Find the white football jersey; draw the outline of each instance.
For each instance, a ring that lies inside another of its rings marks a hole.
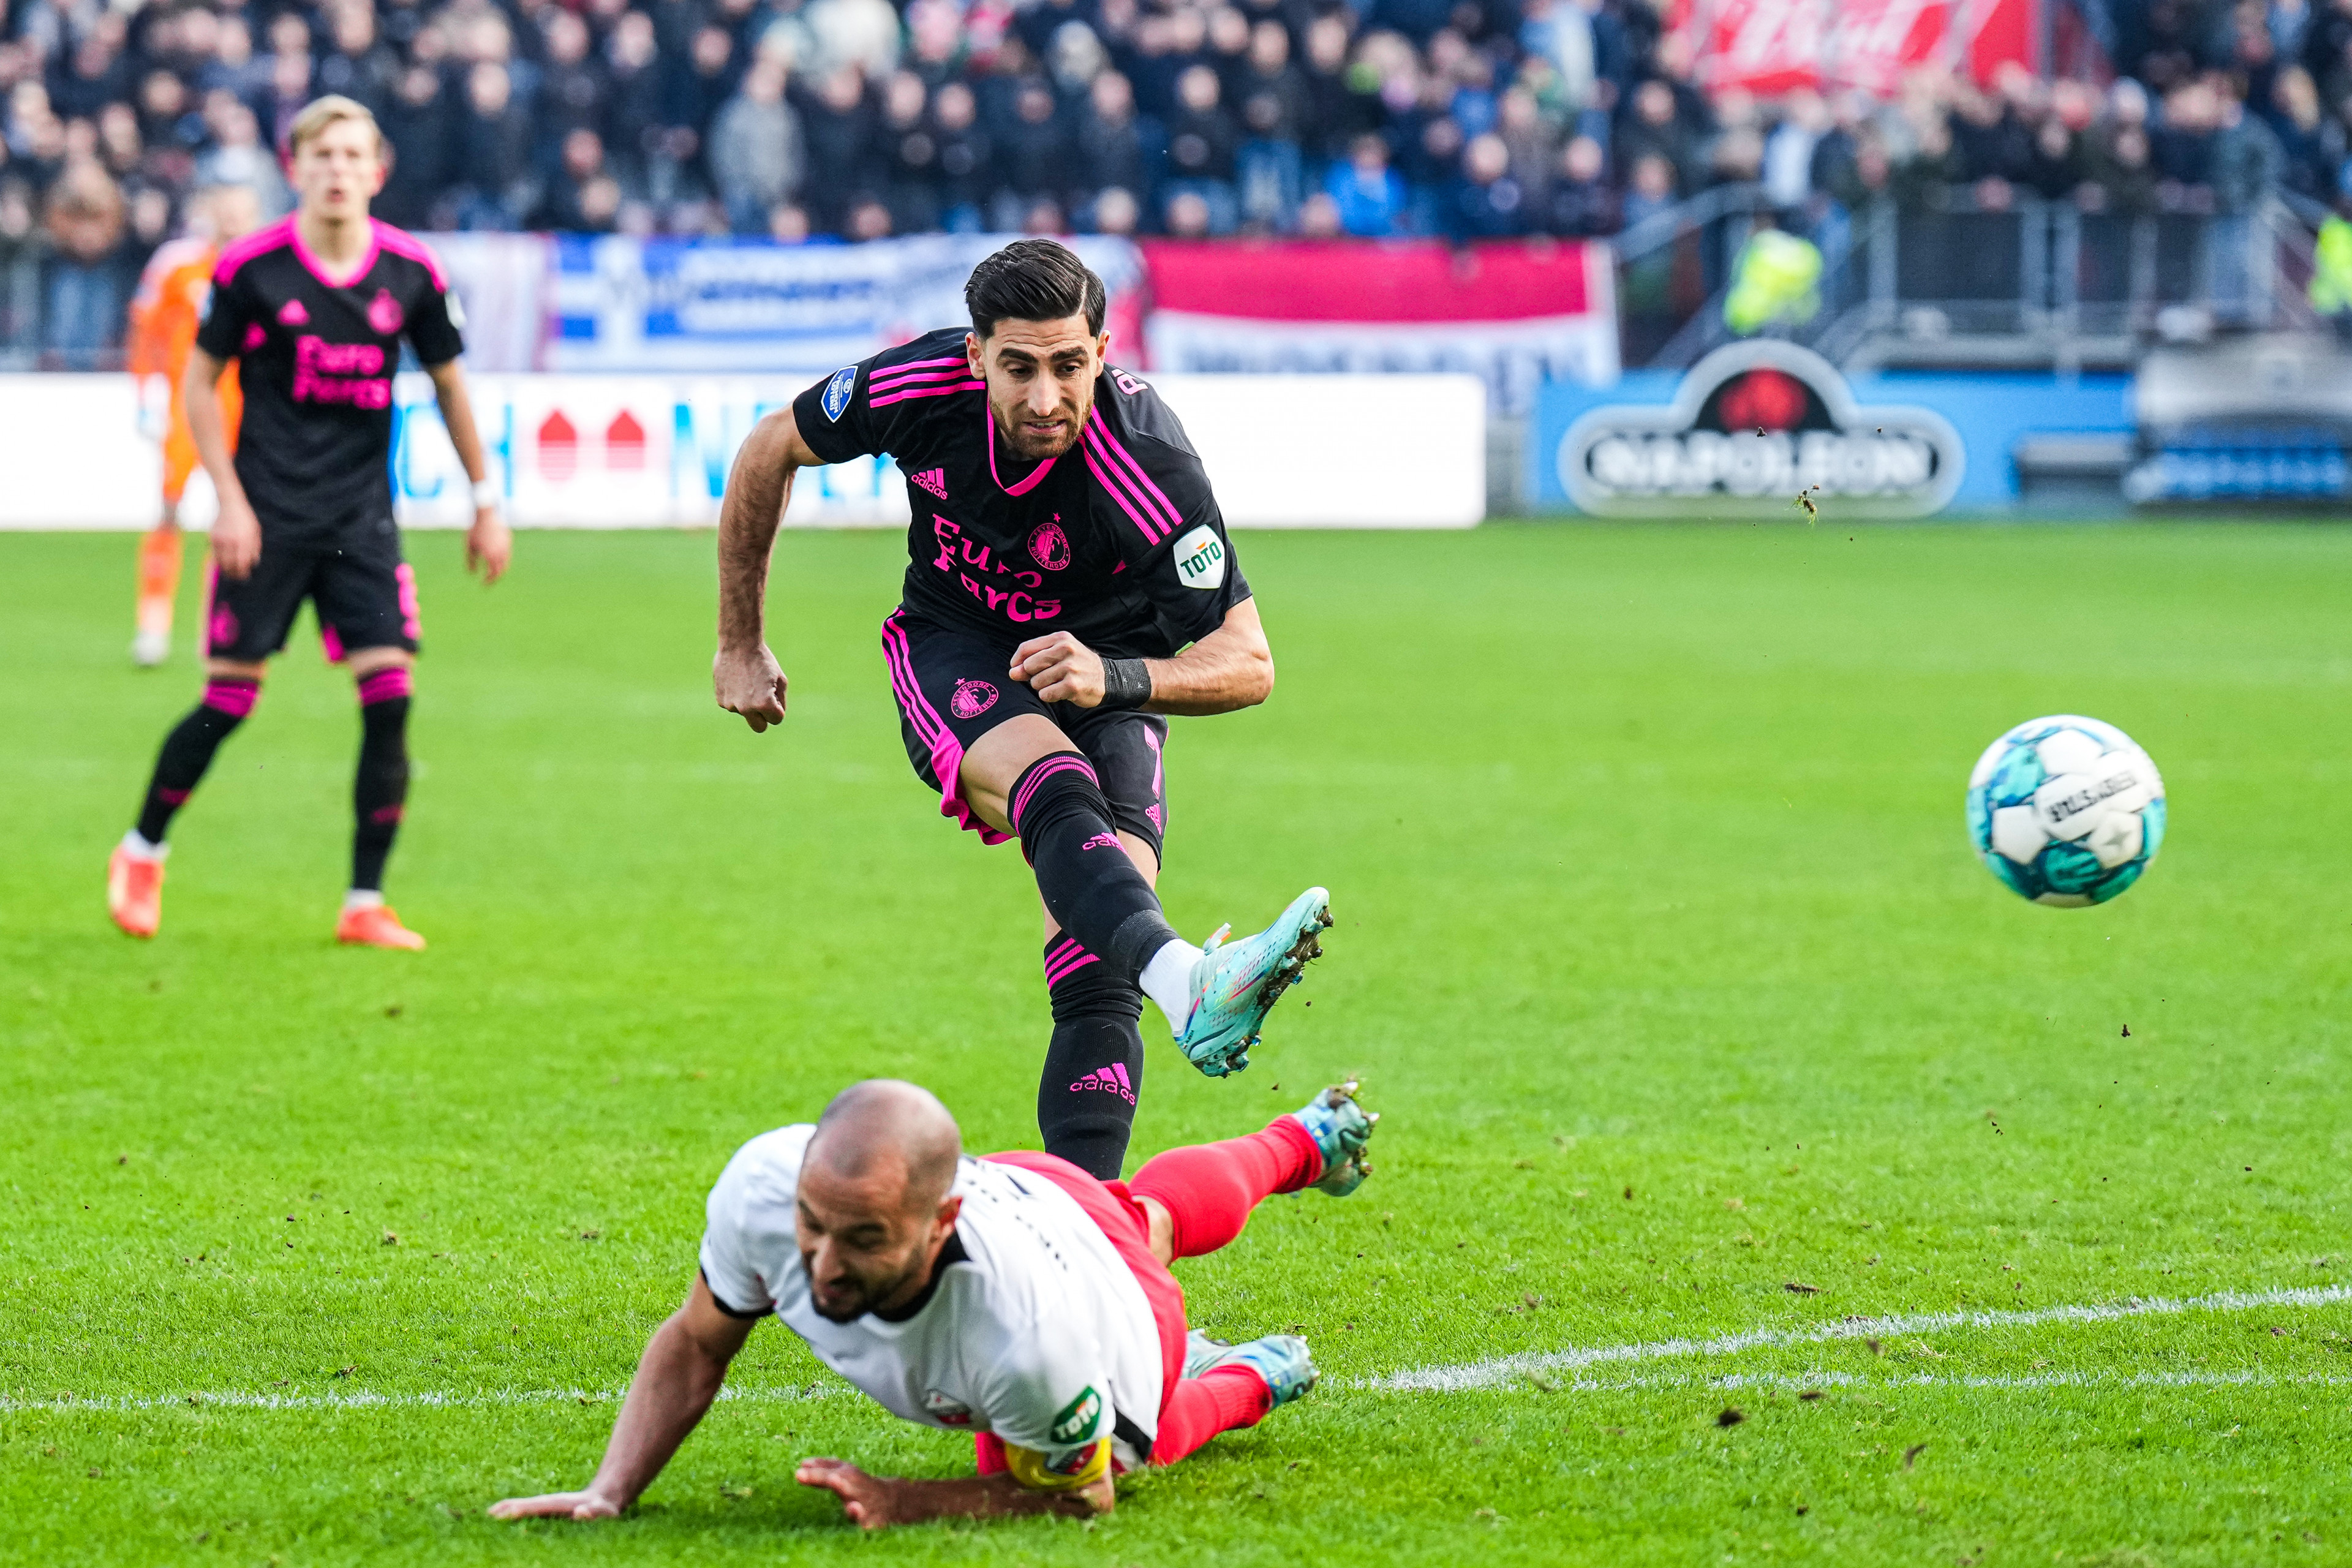
[[[898,1416],[934,1426],[990,1431],[1009,1445],[1039,1452],[1052,1469],[1082,1463],[1103,1438],[1115,1438],[1114,1455],[1129,1469],[1141,1467],[1156,1430],[1162,1389],[1161,1349],[1150,1307],[1133,1274],[1097,1225],[1061,1188],[1034,1173],[965,1156],[951,1191],[963,1199],[956,1230],[963,1257],[941,1268],[931,1299],[906,1322],[889,1322],[868,1314],[845,1325],[817,1313],[796,1242],[796,1190],[803,1152],[815,1128],[798,1123],[756,1137],[736,1152],[709,1195],[699,1265],[719,1302],[738,1313],[772,1310],[834,1370]]]

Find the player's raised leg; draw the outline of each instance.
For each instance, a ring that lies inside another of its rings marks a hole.
[[[385,867],[403,816],[410,776],[405,734],[413,689],[413,658],[404,648],[365,648],[349,656],[360,705],[362,736],[353,786],[354,827],[351,883],[337,924],[338,942],[417,951],[426,945],[424,938],[403,924],[382,893]]]
[[[1265,1131],[1248,1137],[1168,1151],[1144,1164],[1129,1188],[1149,1218],[1151,1248],[1163,1261],[1215,1251],[1236,1238],[1257,1204],[1270,1194],[1311,1186],[1340,1197],[1353,1192],[1370,1172],[1363,1152],[1380,1117],[1359,1107],[1354,1082],[1327,1088],[1299,1111],[1277,1118]],[[1194,1331],[1189,1335],[1184,1375],[1164,1405],[1150,1458],[1155,1465],[1173,1464],[1220,1433],[1254,1425],[1272,1410],[1305,1395],[1320,1376],[1304,1339],[1281,1332],[1232,1346]]]
[[[1019,837],[1049,913],[1064,931],[1161,1007],[1189,1060],[1211,1077],[1244,1068],[1266,1012],[1320,949],[1316,938],[1329,922],[1327,893],[1310,889],[1265,932],[1227,947],[1213,936],[1206,949],[1183,942],[1165,918],[1154,889],[1126,852],[1094,766],[1050,720],[1029,713],[998,724],[962,754],[960,772],[961,799],[983,820]]]

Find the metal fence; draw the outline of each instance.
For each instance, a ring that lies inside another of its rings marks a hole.
[[[2127,368],[2151,340],[2194,340],[2229,330],[2289,330],[2319,325],[2306,300],[2316,219],[2273,197],[2248,214],[2085,213],[2074,203],[2026,197],[1990,209],[1958,189],[1941,208],[1902,208],[1888,200],[1857,213],[1833,206],[1800,229],[1824,253],[1819,310],[1807,321],[1772,328],[1854,371],[1899,366],[2000,369]],[[1630,367],[1683,368],[1733,337],[1721,309],[1741,248],[1772,209],[1759,185],[1721,186],[1627,230],[1617,241],[1623,363]]]

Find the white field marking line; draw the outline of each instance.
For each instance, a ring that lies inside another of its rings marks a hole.
[[[2221,1293],[2186,1300],[2137,1299],[2111,1304],[1992,1311],[1956,1311],[1848,1320],[1806,1331],[1757,1330],[1704,1340],[1681,1339],[1553,1352],[1529,1352],[1457,1366],[1420,1369],[1355,1381],[1351,1387],[1370,1392],[1453,1392],[1496,1385],[1541,1372],[1691,1355],[1718,1355],[1756,1349],[1965,1328],[1995,1328],[2055,1322],[2104,1322],[2141,1316],[2325,1305],[2352,1300],[2352,1286]],[[71,1396],[45,1400],[0,1397],[0,1413],[123,1412],[167,1408],[286,1410],[445,1408],[617,1403],[626,1392],[574,1390],[462,1393],[280,1394],[202,1391],[159,1396]],[[2263,1373],[2180,1373],[2133,1374],[2071,1373],[2013,1377],[1928,1374],[1874,1381],[1829,1373],[1809,1378],[1751,1374],[1601,1382],[1580,1379],[1562,1386],[1593,1392],[1676,1386],[1810,1386],[2000,1388],[2339,1384],[2352,1378],[2277,1376]],[[800,1402],[856,1393],[846,1383],[814,1383],[802,1386],[751,1388],[723,1386],[717,1398],[765,1403]]]
[[[1758,1329],[1705,1339],[1678,1339],[1545,1352],[1523,1352],[1463,1364],[1412,1369],[1357,1380],[1354,1387],[1391,1392],[1452,1392],[1492,1386],[1539,1373],[1578,1370],[1604,1363],[1646,1362],[1685,1356],[1727,1355],[1756,1349],[1815,1344],[1844,1340],[1969,1329],[1991,1329],[2053,1323],[2097,1323],[2138,1317],[2203,1311],[2242,1311],[2271,1307],[2313,1307],[2352,1300],[2352,1286],[2225,1292],[2183,1300],[2135,1298],[2114,1303],[1998,1310],[1950,1311],[1845,1320],[1805,1330]]]
[[[139,1396],[71,1395],[45,1400],[0,1397],[0,1414],[22,1413],[125,1412],[170,1408],[296,1411],[514,1406],[545,1404],[617,1405],[627,1391],[574,1390],[500,1390],[472,1394],[431,1391],[410,1394],[349,1393],[314,1395],[196,1391],[174,1395]],[[764,1403],[801,1402],[856,1393],[845,1384],[813,1384],[800,1387],[721,1387],[718,1400]]]
[[[1701,1388],[1727,1391],[1748,1388],[1810,1390],[1833,1388],[1879,1392],[1944,1389],[2032,1390],[2061,1388],[2094,1389],[2310,1386],[2352,1386],[2352,1374],[2280,1374],[2253,1370],[2228,1372],[2179,1371],[2135,1373],[2068,1372],[2012,1375],[1923,1373],[1874,1378],[1829,1372],[1802,1376],[1771,1373],[1637,1377],[1614,1382],[1583,1378],[1552,1384],[1545,1392],[1623,1393]]]

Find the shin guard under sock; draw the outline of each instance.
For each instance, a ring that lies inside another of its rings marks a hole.
[[[1139,992],[1075,939],[1063,932],[1046,942],[1044,962],[1055,1024],[1039,1085],[1037,1115],[1045,1150],[1105,1182],[1119,1178],[1135,1116],[1143,1069],[1144,1047],[1139,1026],[1142,999]]]
[[[1171,1215],[1172,1252],[1176,1258],[1198,1257],[1218,1250],[1239,1236],[1255,1205],[1270,1194],[1297,1191],[1321,1178],[1323,1157],[1312,1136],[1296,1119],[1284,1115],[1258,1134],[1167,1151],[1146,1163],[1129,1184],[1132,1195],[1159,1202]]]
[[[160,845],[164,841],[170,821],[203,777],[222,741],[249,714],[257,700],[260,682],[243,678],[217,678],[208,680],[202,700],[167,736],[160,752],[137,823],[137,830],[145,841]]]
[[[410,773],[404,737],[413,684],[410,669],[394,666],[373,672],[357,682],[362,723],[362,739],[353,788],[355,820],[351,889],[362,891],[381,890],[385,864],[403,816]]]
[[[1057,925],[1132,986],[1148,961],[1177,935],[1163,916],[1155,892],[1119,843],[1108,804],[1091,764],[1077,752],[1056,752],[1032,763],[1016,780],[1008,797],[1008,815],[1034,873],[1044,901]]]

